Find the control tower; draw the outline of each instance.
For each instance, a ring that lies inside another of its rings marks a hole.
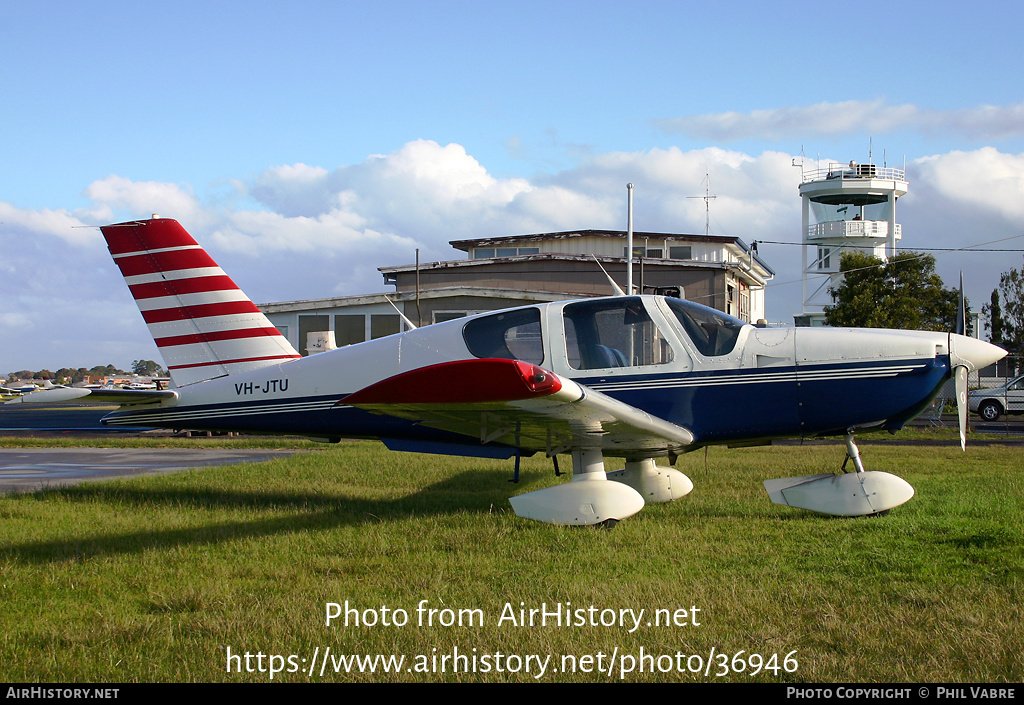
[[[796,324],[807,326],[825,325],[823,306],[833,304],[827,289],[840,285],[840,257],[843,251],[859,249],[886,261],[896,253],[901,234],[901,227],[896,221],[896,200],[907,193],[908,187],[904,170],[850,162],[849,164],[829,163],[827,167],[803,172],[799,190],[802,198],[803,290],[803,312],[794,317]]]

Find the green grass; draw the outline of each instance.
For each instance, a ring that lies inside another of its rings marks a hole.
[[[0,679],[8,681],[268,681],[268,672],[227,672],[227,654],[293,655],[304,670],[315,652],[397,655],[407,658],[401,673],[277,673],[274,681],[532,681],[536,672],[499,672],[494,660],[489,673],[407,672],[423,654],[429,667],[444,654],[552,656],[542,681],[716,681],[717,659],[706,676],[676,669],[675,654],[778,654],[778,665],[795,650],[796,672],[731,673],[717,680],[811,682],[1021,681],[1023,676],[1024,484],[1020,449],[886,446],[861,447],[868,468],[894,472],[915,486],[918,496],[886,517],[839,520],[770,504],[761,480],[833,470],[843,461],[842,446],[712,449],[681,457],[677,466],[696,483],[692,495],[670,505],[652,506],[611,530],[549,526],[515,518],[506,497],[556,482],[547,460],[524,459],[521,485],[509,485],[512,463],[387,452],[375,442],[346,443],[282,460],[71,487],[0,499]],[[569,602],[575,608],[646,610],[698,610],[699,626],[640,627],[498,625],[505,604],[530,608]],[[665,673],[554,673],[564,655],[595,655],[638,656],[642,650],[673,670]],[[325,604],[347,602],[369,616],[400,608],[410,615],[407,626],[325,626]],[[479,610],[483,624],[417,626],[416,606],[424,599],[432,609]]]

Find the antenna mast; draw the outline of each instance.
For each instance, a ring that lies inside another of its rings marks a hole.
[[[704,181],[706,188],[706,192],[704,196],[691,196],[687,198],[703,198],[705,202],[706,217],[705,234],[708,237],[710,230],[710,211],[709,204],[710,200],[717,198],[717,195],[710,195],[710,179],[709,168],[706,172],[706,176]]]

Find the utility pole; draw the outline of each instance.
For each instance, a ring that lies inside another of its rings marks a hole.
[[[632,271],[633,249],[633,184],[628,182],[627,187],[627,253],[626,265],[627,269],[626,291],[627,295],[633,295],[633,280]]]

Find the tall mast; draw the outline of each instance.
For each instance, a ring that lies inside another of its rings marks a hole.
[[[628,182],[627,187],[627,257],[626,264],[627,270],[626,289],[627,295],[633,295],[633,278],[632,271],[633,249],[633,184]]]

